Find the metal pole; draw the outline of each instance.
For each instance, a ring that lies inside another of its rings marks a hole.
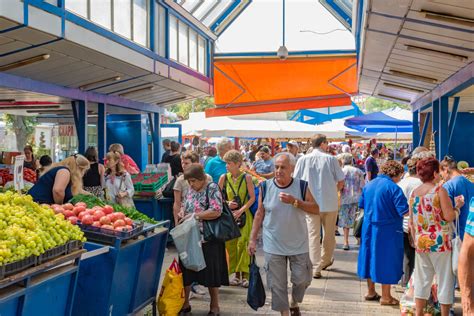
[[[283,27],[282,25],[283,29],[282,36],[283,36],[283,40],[282,41],[284,47],[285,45],[285,17],[286,19],[285,13],[286,15],[285,8],[285,0],[283,0]]]
[[[398,133],[398,126],[396,126],[396,131],[395,140],[394,155],[394,160],[396,160],[397,143]]]

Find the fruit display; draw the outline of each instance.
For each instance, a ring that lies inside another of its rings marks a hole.
[[[86,226],[98,227],[106,230],[122,232],[131,232],[134,228],[134,224],[132,219],[125,216],[125,214],[121,212],[115,212],[113,207],[109,205],[99,206],[95,206],[91,209],[87,208],[87,204],[84,202],[79,202],[74,205],[71,203],[67,203],[63,205],[54,204],[49,207],[57,214],[62,214],[70,223],[75,224],[79,223]]]
[[[0,185],[4,185],[14,180],[14,175],[10,173],[10,169],[8,168],[3,168],[1,169],[0,170]],[[31,183],[35,183],[37,179],[37,175],[35,171],[28,168],[23,168],[23,175],[24,181],[26,181]]]
[[[39,256],[48,250],[74,240],[85,241],[83,232],[76,226],[72,225],[70,221],[66,221],[63,215],[54,213],[49,206],[36,204],[29,195],[22,195],[12,192],[0,193],[0,266],[9,263],[21,260],[31,256]]]
[[[152,224],[156,224],[157,221],[140,212],[136,209],[132,207],[125,207],[121,205],[117,204],[111,204],[115,212],[120,212],[124,214],[131,219],[137,221],[141,221]],[[70,203],[75,204],[82,202],[86,204],[87,208],[92,208],[96,206],[105,207],[106,203],[100,199],[92,195],[79,194],[75,196],[71,199]]]

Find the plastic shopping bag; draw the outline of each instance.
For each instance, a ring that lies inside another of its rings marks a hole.
[[[457,276],[458,268],[458,260],[459,256],[462,246],[462,241],[460,237],[459,214],[456,218],[455,231],[456,235],[454,239],[452,241],[452,268],[453,274]]]
[[[249,285],[247,295],[247,302],[250,307],[256,311],[265,304],[266,296],[265,290],[260,273],[259,268],[255,261],[255,256],[251,256],[251,262],[249,266]]]
[[[173,262],[170,266],[166,272],[161,289],[158,300],[158,309],[160,315],[177,315],[181,309],[185,301],[185,294],[183,284],[183,277],[178,263],[175,258]]]
[[[193,216],[190,217],[170,231],[170,235],[172,236],[179,255],[180,260],[187,269],[197,272],[203,270],[206,266],[201,244],[201,236],[199,224]]]

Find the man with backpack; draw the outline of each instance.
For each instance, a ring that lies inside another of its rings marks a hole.
[[[291,177],[296,163],[296,158],[288,152],[284,152],[275,156],[275,177],[262,183],[259,198],[259,206],[254,221],[248,249],[250,255],[255,255],[257,240],[260,229],[263,223],[263,250],[265,254],[265,268],[267,272],[267,283],[272,293],[272,309],[279,312],[283,315],[301,315],[298,304],[302,302],[307,287],[311,284],[312,276],[312,266],[309,255],[309,246],[306,219],[306,214],[319,214],[319,207],[308,188],[308,182]],[[291,301],[288,300],[287,276],[288,263],[290,264],[292,288]]]

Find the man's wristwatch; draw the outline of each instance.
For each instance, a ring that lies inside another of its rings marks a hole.
[[[295,199],[292,205],[294,206],[292,207],[299,208],[299,203],[298,199]]]

